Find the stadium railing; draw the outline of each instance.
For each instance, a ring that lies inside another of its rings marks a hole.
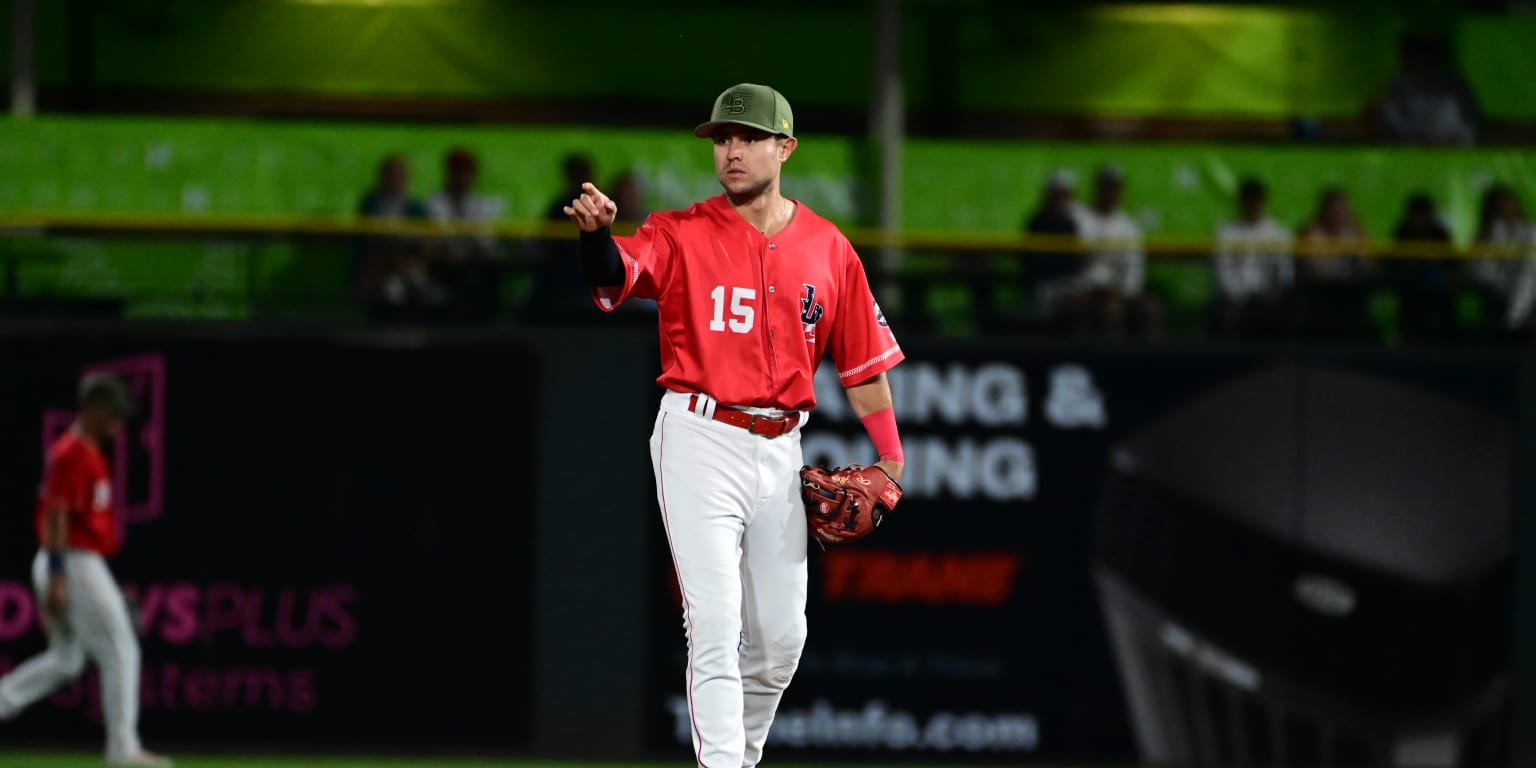
[[[1291,253],[1300,282],[1262,306],[1256,321],[1223,299],[1212,263],[1218,244],[1208,238],[1150,236],[1138,245],[1045,235],[960,235],[944,232],[892,232],[857,228],[844,230],[861,254],[889,319],[902,330],[960,337],[1023,335],[1191,340],[1227,337],[1361,341],[1386,344],[1491,342],[1526,343],[1530,332],[1509,328],[1505,308],[1525,271],[1536,281],[1536,246],[1370,241],[1323,245],[1305,243],[1245,244],[1246,252]],[[517,326],[596,320],[572,262],[575,230],[567,221],[458,224],[345,217],[180,216],[129,214],[7,214],[0,221],[0,316],[101,315],[131,319],[168,318],[358,325],[400,323]],[[392,306],[358,290],[359,277],[379,246],[401,260],[447,265],[445,243],[493,242],[495,255],[478,306]],[[1133,247],[1145,254],[1145,301],[1122,306],[1111,296],[1051,312],[1041,287],[1047,273],[1071,272],[1093,253]],[[1326,285],[1306,279],[1309,260],[1350,257],[1358,277]],[[1477,279],[1477,271],[1508,275],[1504,285]],[[643,311],[622,316],[649,323]],[[634,224],[619,224],[616,233],[632,231]]]

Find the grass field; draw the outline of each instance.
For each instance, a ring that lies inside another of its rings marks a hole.
[[[414,757],[410,758],[321,756],[287,757],[270,756],[254,757],[173,754],[177,768],[425,768],[429,766],[447,768],[687,768],[687,762],[655,763],[606,763]],[[104,764],[98,753],[0,753],[0,768],[101,768]],[[812,766],[795,766],[786,764],[784,768],[819,768]]]
[[[448,768],[678,768],[682,763],[589,763],[510,760],[479,760],[455,758],[372,758],[331,756],[297,757],[253,757],[186,755],[174,754],[176,768],[425,768],[429,766]],[[105,764],[98,753],[0,753],[0,768],[99,768]]]
[[[487,760],[419,757],[407,758],[375,758],[328,756],[300,757],[248,757],[174,754],[177,768],[425,768],[429,766],[447,768],[687,768],[687,761],[639,763],[605,763],[526,760]],[[96,753],[0,753],[0,768],[98,768],[103,765],[100,755]],[[783,768],[835,768],[832,766],[790,763],[775,763]],[[989,764],[988,768],[1008,768]],[[873,764],[859,763],[865,767]],[[1030,768],[1046,768],[1037,765]],[[849,768],[845,765],[836,768]]]
[[[371,758],[328,756],[322,757],[252,757],[187,755],[175,754],[176,768],[414,768],[432,766],[447,768],[678,768],[682,763],[589,763],[510,760],[479,760],[455,758]],[[0,753],[0,768],[99,768],[105,764],[97,753]]]

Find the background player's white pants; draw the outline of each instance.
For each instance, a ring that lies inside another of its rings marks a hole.
[[[64,554],[65,577],[69,596],[66,626],[51,627],[48,650],[26,662],[0,680],[0,719],[8,718],[70,682],[81,673],[88,658],[97,664],[100,679],[102,710],[107,729],[107,757],[131,755],[142,751],[137,729],[140,687],[140,650],[121,591],[114,580],[104,559],[94,552],[70,550]],[[39,553],[33,565],[33,579],[41,607],[48,579],[46,554]]]
[[[689,653],[687,689],[697,763],[705,768],[756,767],[779,702],[796,669],[806,637],[807,529],[797,481],[802,459],[799,430],[770,440],[687,411],[687,395],[665,395],[650,444],[660,505],[683,598]]]

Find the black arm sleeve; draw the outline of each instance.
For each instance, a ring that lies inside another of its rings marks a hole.
[[[588,285],[593,288],[623,285],[624,273],[623,263],[616,245],[612,239],[609,227],[605,227],[593,232],[581,232],[579,238],[579,248],[582,273]]]

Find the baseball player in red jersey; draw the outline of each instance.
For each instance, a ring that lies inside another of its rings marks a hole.
[[[766,86],[740,83],[719,95],[709,121],[697,127],[695,135],[713,140],[715,169],[725,193],[682,210],[652,214],[632,237],[611,237],[608,228],[619,213],[614,202],[590,183],[564,211],[579,226],[582,269],[599,307],[607,311],[634,297],[656,300],[660,330],[663,397],[650,444],[658,498],[682,596],[689,652],[686,682],[695,753],[702,768],[747,768],[758,765],[776,708],[798,665],[806,635],[807,527],[798,474],[803,463],[799,431],[815,404],[813,377],[818,364],[830,351],[854,411],[862,417],[886,473],[900,480],[902,455],[886,373],[904,356],[871,293],[861,260],[836,226],[780,192],[781,167],[797,148],[790,106],[781,94]]]
[[[129,406],[127,391],[120,381],[107,373],[85,377],[79,389],[79,415],[69,431],[57,439],[49,449],[34,519],[40,548],[32,571],[50,647],[0,680],[0,720],[9,719],[80,675],[88,658],[99,668],[102,710],[107,732],[106,760],[109,765],[169,767],[172,761],[142,749],[137,729],[140,663],[139,647],[122,594],[105,563],[119,549],[118,530],[113,504],[111,478],[101,444],[115,435]]]

